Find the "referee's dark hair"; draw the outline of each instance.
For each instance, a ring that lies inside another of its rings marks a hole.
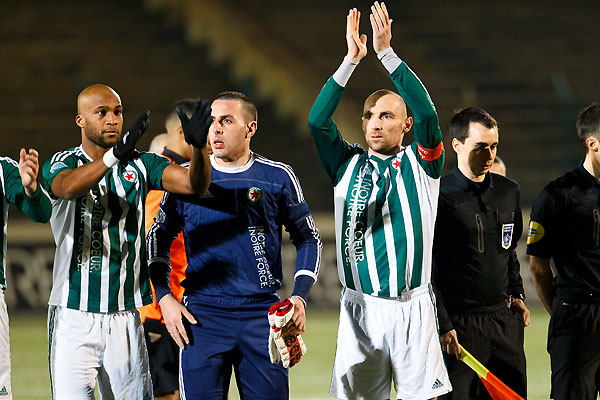
[[[596,139],[600,140],[600,102],[594,102],[581,111],[578,116],[576,124],[578,138],[583,147],[587,150],[586,139],[591,136],[595,137]]]
[[[253,121],[258,122],[258,115],[256,107],[253,103],[248,96],[240,92],[234,91],[227,91],[219,93],[214,100],[236,100],[241,102],[246,112],[250,118],[247,122]]]
[[[496,120],[486,111],[482,109],[474,107],[469,107],[456,111],[453,117],[451,118],[450,123],[449,131],[452,139],[456,138],[458,140],[463,144],[468,136],[470,122],[479,123],[489,129],[498,128]]]

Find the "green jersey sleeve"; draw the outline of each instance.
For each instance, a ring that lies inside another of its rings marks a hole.
[[[143,163],[147,171],[148,177],[148,182],[147,182],[149,190],[164,190],[162,183],[162,176],[164,171],[167,166],[171,165],[171,163],[166,157],[149,152],[145,152],[140,154],[140,159]]]
[[[48,196],[39,183],[37,189],[31,196],[26,196],[18,169],[18,165],[15,161],[8,159],[3,159],[2,162],[3,179],[5,184],[5,194],[7,201],[15,206],[35,222],[45,223],[49,221],[52,211],[52,207]]]
[[[420,80],[412,70],[403,61],[390,76],[399,93],[413,113],[414,117],[413,133],[414,131],[415,141],[410,145],[417,157],[420,164],[428,175],[433,178],[440,178],[444,161],[444,152],[442,140],[442,135],[436,110],[426,89]]]
[[[343,139],[339,130],[333,119],[333,115],[343,95],[344,88],[337,84],[334,79],[330,77],[319,94],[312,107],[309,115],[308,124],[314,142],[323,165],[335,185],[339,182],[351,157],[356,154],[365,151],[358,145],[351,145]]]
[[[52,183],[54,179],[60,172],[71,169],[76,169],[79,165],[79,160],[73,151],[67,151],[54,154],[52,157],[45,162],[42,168],[42,174],[44,182],[44,185],[51,198],[55,199],[59,197],[54,195],[51,189]]]

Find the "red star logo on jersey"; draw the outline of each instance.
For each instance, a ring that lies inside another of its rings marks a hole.
[[[400,167],[401,161],[398,159],[396,159],[392,161],[392,166],[394,169],[398,169]]]
[[[262,190],[257,187],[253,187],[248,190],[247,197],[251,202],[255,203],[261,200],[263,196]]]
[[[126,181],[131,182],[135,182],[137,178],[137,173],[136,175],[135,171],[126,171],[123,173],[123,177]]]

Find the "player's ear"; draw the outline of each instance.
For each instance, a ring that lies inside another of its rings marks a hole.
[[[409,131],[412,127],[413,123],[414,122],[413,117],[408,117],[405,119],[403,132],[405,133]]]
[[[255,121],[250,121],[246,126],[246,133],[245,138],[251,138],[256,133],[257,127],[257,122]]]
[[[75,118],[75,121],[78,127],[79,126],[80,128],[84,128],[85,124],[84,123],[84,119],[82,115],[81,114],[77,114]]]
[[[463,143],[458,140],[457,138],[453,138],[452,141],[452,147],[457,154],[459,153],[459,149],[460,147]]]
[[[600,151],[600,145],[598,141],[595,137],[591,136],[586,139],[586,144],[589,150],[597,152]]]

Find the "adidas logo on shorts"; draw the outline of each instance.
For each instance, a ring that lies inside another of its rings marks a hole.
[[[6,386],[4,386],[0,391],[0,396],[7,396],[8,394],[8,389],[7,391]]]
[[[442,382],[438,379],[437,378],[433,386],[432,385],[432,389],[436,389],[440,388],[444,386]]]

